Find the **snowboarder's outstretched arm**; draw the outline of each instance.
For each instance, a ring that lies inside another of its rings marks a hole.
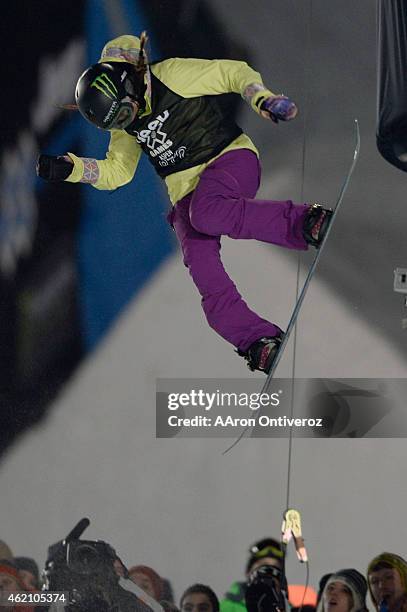
[[[298,110],[294,102],[284,95],[276,95],[264,85],[261,75],[245,62],[232,60],[207,60],[188,58],[172,58],[152,66],[153,73],[173,91],[186,98],[190,98],[207,95],[216,95],[226,93],[238,93],[259,115],[277,122],[278,120],[287,121],[293,119],[297,114]]]
[[[134,176],[142,151],[135,138],[120,130],[112,130],[108,152],[104,160],[79,157],[70,152],[62,156],[55,156],[41,155],[37,165],[37,172],[39,176],[49,181],[85,182],[101,190],[113,190],[130,182]]]

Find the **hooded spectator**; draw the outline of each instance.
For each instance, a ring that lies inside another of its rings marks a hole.
[[[318,607],[318,612],[363,612],[367,610],[366,605],[367,584],[363,575],[355,569],[342,569],[330,575],[326,581]]]
[[[385,552],[376,557],[370,562],[367,570],[369,590],[372,601],[376,609],[382,612],[407,612],[407,564],[406,560],[395,554]]]

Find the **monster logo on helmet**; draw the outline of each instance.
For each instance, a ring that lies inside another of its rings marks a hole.
[[[94,81],[90,85],[91,87],[95,87],[105,95],[109,98],[114,99],[118,96],[118,90],[116,86],[115,86],[113,82],[106,73],[102,73],[100,76],[96,77]]]

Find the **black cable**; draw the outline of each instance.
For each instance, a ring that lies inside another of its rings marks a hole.
[[[310,58],[312,35],[312,0],[309,0],[308,10],[306,50],[306,56],[304,62],[304,72],[305,94],[303,108],[303,118],[302,158],[301,179],[301,186],[300,201],[304,200],[305,169],[306,163],[306,145],[308,102],[309,97],[308,74],[311,63]],[[293,419],[295,402],[295,374],[296,360],[297,338],[297,321],[294,327],[293,356],[291,377],[292,383],[291,396],[290,423]],[[291,475],[293,440],[293,425],[291,425],[289,432],[288,457],[287,478],[286,505],[286,509],[289,509],[290,497]],[[300,289],[301,255],[298,251],[297,262],[296,293],[296,303],[298,300]]]
[[[310,574],[309,567],[309,563],[307,560],[306,565],[306,579],[303,596],[302,602],[298,612],[302,612],[307,591],[309,584],[309,578]]]
[[[306,52],[304,63],[304,72],[305,94],[303,108],[303,118],[302,158],[301,175],[301,186],[300,201],[304,202],[304,195],[306,155],[307,117],[309,102],[309,84],[308,74],[311,63],[310,58],[312,38],[312,0],[309,0],[308,9]],[[290,506],[291,475],[293,446],[293,425],[291,424],[289,434],[287,472],[286,511]],[[292,383],[291,394],[291,404],[290,417],[292,422],[294,413],[295,399],[295,385],[297,337],[297,322],[294,327],[293,356],[291,376]],[[297,258],[296,297],[296,302],[298,299],[300,288],[301,256],[299,251]],[[302,612],[307,591],[309,584],[309,578],[310,574],[309,567],[309,563],[307,560],[306,565],[306,581],[304,589],[303,597],[299,611]],[[286,558],[286,545],[282,544],[284,552],[283,571],[286,580],[285,556]]]

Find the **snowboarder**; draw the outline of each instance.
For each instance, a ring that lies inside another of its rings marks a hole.
[[[220,256],[220,241],[222,234],[234,239],[254,239],[296,250],[308,250],[308,244],[318,248],[326,232],[332,213],[318,205],[295,204],[291,201],[254,200],[260,181],[260,168],[257,150],[252,141],[221,108],[215,96],[232,92],[239,93],[258,115],[276,122],[293,120],[298,112],[295,103],[283,95],[277,95],[265,87],[260,75],[244,62],[228,60],[172,59],[149,64],[144,50],[146,38],[144,32],[140,38],[130,35],[120,36],[105,45],[98,63],[87,69],[78,80],[75,95],[77,107],[85,118],[98,127],[110,131],[110,143],[106,159],[81,158],[70,152],[61,156],[40,155],[36,172],[45,180],[89,183],[98,189],[114,189],[132,181],[141,153],[145,153],[159,175],[165,181],[173,207],[168,217],[180,243],[185,263],[202,297],[202,306],[210,327],[237,348],[237,353],[246,359],[251,370],[269,372],[284,333],[278,326],[260,317],[247,306],[223,267]]]

